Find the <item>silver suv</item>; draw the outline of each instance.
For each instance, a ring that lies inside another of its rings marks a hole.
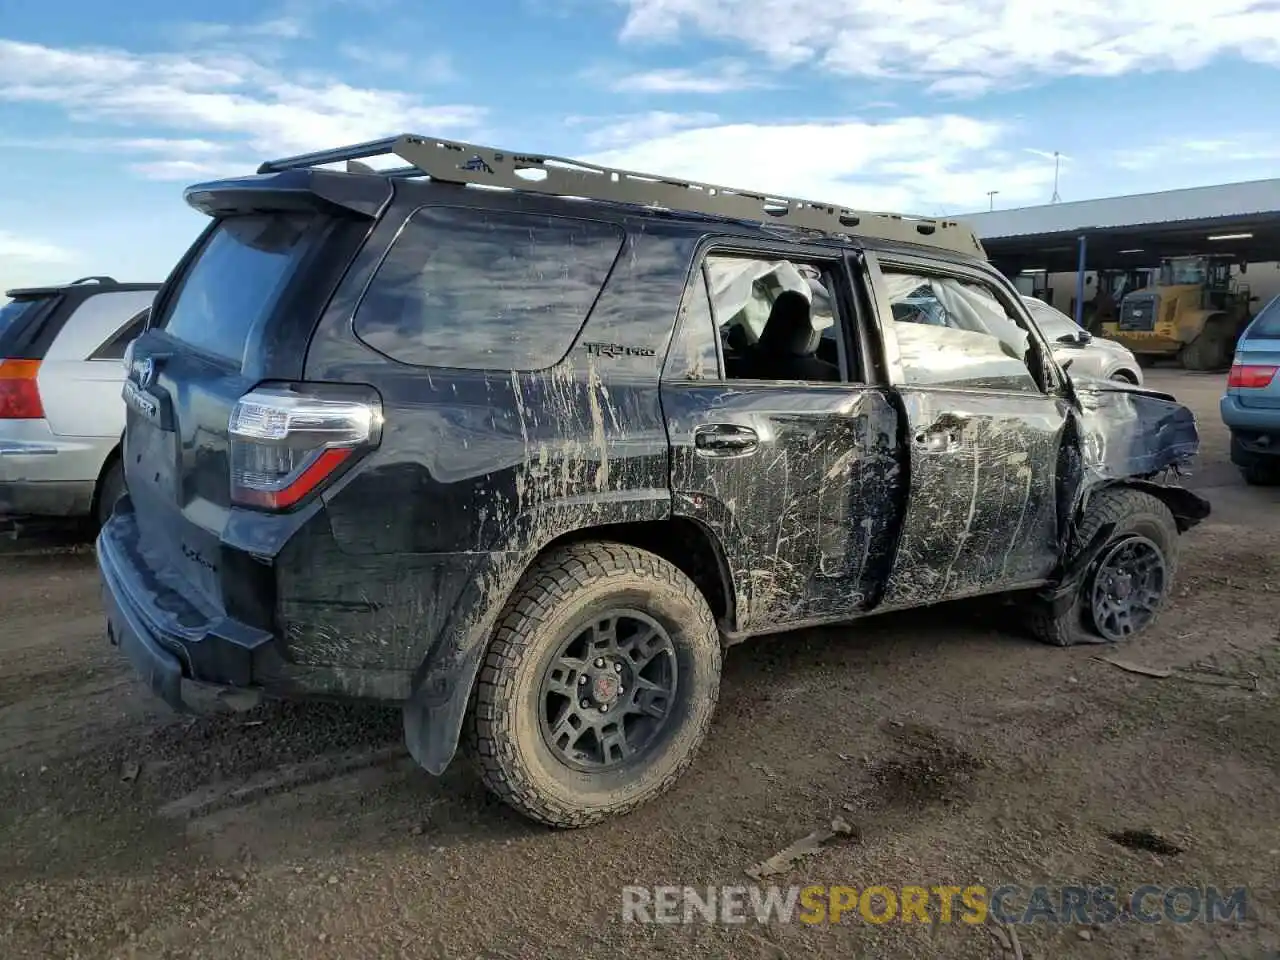
[[[125,347],[143,328],[159,283],[120,283],[108,277],[89,277],[65,285],[9,290],[0,311],[0,517],[85,518],[101,523],[124,488],[119,449],[125,421],[121,390]]]

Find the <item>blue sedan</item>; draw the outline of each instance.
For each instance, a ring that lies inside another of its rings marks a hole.
[[[1240,469],[1248,484],[1269,485],[1280,483],[1280,295],[1267,304],[1243,333],[1237,346],[1225,393],[1220,402],[1222,419],[1231,432],[1231,459]]]

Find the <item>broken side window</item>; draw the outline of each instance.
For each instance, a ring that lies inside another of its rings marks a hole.
[[[950,277],[930,276],[889,268],[884,273],[905,380],[912,385],[1041,392],[1031,367],[1031,339],[1019,320],[1006,309],[994,290],[984,283]]]
[[[841,380],[838,340],[840,333],[835,305],[835,275],[825,266],[779,258],[752,257],[748,255],[714,254],[705,259],[705,268],[714,318],[720,339],[726,377],[732,379],[822,381]]]

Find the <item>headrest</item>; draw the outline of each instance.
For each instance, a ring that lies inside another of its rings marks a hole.
[[[799,292],[788,290],[778,295],[760,338],[759,350],[766,355],[812,356],[818,347],[818,336],[812,325],[809,300]]]

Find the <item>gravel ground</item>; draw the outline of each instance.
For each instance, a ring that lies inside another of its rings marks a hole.
[[[1190,483],[1212,499],[1216,514],[1186,538],[1177,600],[1153,631],[1120,651],[1048,648],[1006,635],[959,606],[749,643],[729,653],[718,720],[698,762],[669,796],[624,819],[587,831],[557,833],[532,826],[488,798],[472,773],[457,767],[437,781],[415,767],[401,748],[398,713],[378,708],[287,704],[228,719],[176,719],[148,697],[104,639],[91,551],[23,538],[0,546],[0,934],[4,957],[471,957],[500,958],[684,956],[751,958],[947,957],[1264,957],[1279,949],[1280,793],[1275,696],[1280,690],[1280,491],[1245,488],[1229,464],[1216,406],[1224,377],[1152,370],[1150,380],[1194,406],[1201,420],[1205,448]],[[1248,884],[1251,900],[1244,924],[1032,926],[1017,930],[1017,949],[995,925],[870,923],[658,926],[621,922],[622,886],[742,884],[747,869],[837,816],[855,829],[772,880],[784,884],[1142,884]],[[1165,679],[1134,674],[1094,658],[1112,652],[1134,663],[1179,671]],[[1148,831],[1171,845],[1155,853],[1110,839],[1122,831]]]

